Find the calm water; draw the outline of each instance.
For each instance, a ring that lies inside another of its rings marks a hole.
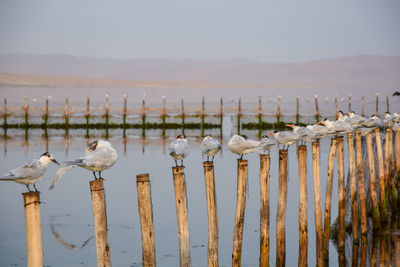
[[[114,266],[137,266],[141,264],[141,238],[137,204],[136,183],[136,174],[150,172],[155,229],[157,262],[159,266],[178,266],[179,260],[176,214],[171,165],[175,163],[164,151],[163,143],[169,144],[177,132],[172,131],[167,133],[171,137],[165,140],[155,137],[142,138],[128,135],[125,147],[121,137],[112,131],[110,140],[117,150],[120,157],[114,167],[104,172],[111,253],[111,259]],[[52,192],[47,190],[57,169],[56,165],[50,165],[43,180],[36,185],[41,192],[41,211],[43,238],[44,260],[46,266],[96,266],[96,251],[94,239],[89,240],[86,246],[80,248],[85,241],[93,236],[93,221],[88,181],[93,177],[89,171],[82,169],[72,169],[66,174]],[[192,266],[207,266],[207,213],[201,152],[199,148],[200,138],[193,137],[188,139],[191,153],[185,161],[185,172],[187,185]],[[27,189],[22,185],[11,182],[3,182],[0,186],[0,208],[3,214],[0,218],[0,266],[26,265],[26,255],[23,200],[21,194]],[[221,154],[215,158],[215,170],[219,225],[219,258],[221,266],[231,266],[232,238],[236,198],[236,155],[232,154],[225,145]],[[255,154],[244,157],[248,160],[248,194],[245,217],[242,260],[243,266],[258,266],[259,248],[259,156]],[[2,139],[0,169],[2,173],[40,155],[46,148],[46,142],[41,136],[41,131],[30,132],[28,145],[25,141],[24,132],[8,132],[10,138],[6,141]],[[297,265],[298,245],[298,174],[295,147],[289,148],[289,173],[286,230],[287,266]],[[76,158],[82,155],[86,141],[82,132],[70,132],[68,144],[61,134],[54,133],[49,140],[49,150],[60,162]],[[276,147],[271,152],[270,200],[271,204],[270,246],[271,264],[275,265],[275,224],[278,195],[278,160]],[[308,156],[308,192],[309,266],[315,265],[315,232],[313,213],[313,190],[311,156],[309,151]],[[321,184],[323,195],[325,191],[327,157],[330,141],[326,139],[321,142]],[[335,178],[333,195],[332,222],[337,217],[337,181]],[[330,248],[330,262],[332,266],[337,265],[337,252],[331,243]],[[56,239],[57,233],[66,242],[77,246],[74,250],[69,248]],[[92,134],[101,136],[101,132]]]

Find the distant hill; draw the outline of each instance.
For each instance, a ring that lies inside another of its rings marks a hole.
[[[337,88],[400,88],[400,57],[388,56],[365,55],[333,59],[320,60],[298,63],[277,64],[271,63],[263,63],[252,60],[241,59],[225,60],[179,60],[145,59],[120,60],[116,59],[75,57],[67,55],[41,55],[19,54],[0,55],[0,85],[51,85],[98,86],[102,85],[111,86],[141,86],[145,85],[157,87],[182,86],[205,87],[263,87],[286,88],[290,87]]]

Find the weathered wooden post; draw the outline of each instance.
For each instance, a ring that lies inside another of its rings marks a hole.
[[[279,150],[279,188],[278,205],[276,219],[276,266],[285,266],[286,247],[285,242],[285,226],[286,216],[287,194],[287,163],[288,150]]]
[[[351,107],[352,109],[352,96],[351,92],[348,96],[348,112],[351,112],[352,111]]]
[[[387,128],[386,137],[386,141],[388,144],[388,155],[386,160],[385,158],[385,161],[389,161],[389,177],[390,189],[391,207],[392,211],[396,211],[398,207],[398,198],[396,186],[397,182],[396,180],[395,163],[395,157],[393,149],[393,129],[394,128],[391,127]],[[400,155],[397,155],[397,157],[400,157]]]
[[[338,202],[339,211],[338,218],[338,230],[339,228],[338,237],[338,248],[339,252],[344,252],[345,244],[345,236],[346,232],[345,231],[345,189],[344,166],[343,143],[343,136],[336,138],[338,139],[337,154],[337,160],[338,182],[338,195],[339,193]]]
[[[269,260],[270,256],[269,249],[270,248],[269,241],[270,212],[269,186],[270,172],[270,155],[266,155],[262,154],[264,155],[260,155],[260,215],[260,251],[259,266],[265,267],[269,265]]]
[[[142,266],[145,267],[156,266],[155,242],[154,233],[153,214],[151,196],[150,182],[148,173],[144,174],[140,174],[136,176],[137,193],[138,201],[138,206],[141,226],[142,248]]]
[[[335,112],[335,117],[337,121],[338,118],[338,104],[337,95],[336,95],[334,100]]]
[[[378,116],[379,114],[378,109],[379,111],[379,93],[374,94],[376,95],[376,110],[375,115]]]
[[[165,136],[166,124],[166,117],[167,113],[166,104],[166,100],[165,96],[162,96],[163,101],[162,116],[162,126],[163,124],[162,134],[163,138]]]
[[[352,248],[352,261],[351,266],[354,267],[358,267],[359,253],[359,243],[353,243]]]
[[[188,209],[187,202],[186,183],[184,171],[184,166],[180,166],[178,167],[172,167],[174,188],[175,195],[177,216],[178,232],[178,236],[180,256],[180,267],[186,267],[191,266],[190,248],[190,244],[188,222]]]
[[[298,216],[299,224],[299,247],[298,266],[307,266],[308,246],[308,239],[307,216],[307,187],[306,166],[307,150],[307,146],[302,145],[298,147],[298,157],[299,179],[299,212]]]
[[[354,144],[353,135],[352,131],[347,133],[348,153],[349,162],[350,182],[350,193],[351,205],[352,227],[352,231],[353,243],[359,243],[359,233],[358,235],[359,222],[357,204],[357,195],[356,172],[356,167],[354,151]]]
[[[390,96],[386,95],[386,112],[390,112],[389,103],[389,97]]]
[[[377,154],[378,160],[378,175],[379,179],[380,195],[380,209],[381,223],[386,223],[388,220],[389,213],[388,212],[388,198],[389,194],[387,192],[387,186],[388,182],[385,176],[384,167],[384,161],[382,148],[382,144],[380,134],[380,129],[376,127],[375,132],[375,139],[377,151],[376,156]]]
[[[378,202],[376,186],[375,164],[375,157],[374,159],[375,154],[373,150],[371,133],[368,133],[366,136],[367,149],[368,153],[369,171],[370,182],[370,186],[372,205],[372,215],[373,225],[374,229],[380,229],[381,227],[381,222],[380,224],[381,219],[380,214]]]
[[[372,243],[372,249],[370,262],[370,266],[377,266],[377,262],[379,246],[380,242],[379,234],[378,232],[374,232],[373,234]]]
[[[312,148],[313,170],[313,177],[314,199],[314,217],[315,221],[316,239],[316,262],[318,266],[323,266],[323,230],[322,219],[321,200],[321,196],[320,173],[320,145],[319,141],[314,141],[312,144]]]
[[[237,197],[235,218],[233,236],[233,241],[232,262],[232,266],[241,266],[242,242],[244,221],[246,198],[247,171],[248,162],[249,161],[245,160],[237,159]]]
[[[368,242],[366,234],[365,236],[363,236],[365,235],[361,236],[361,241],[360,258],[360,265],[358,266],[368,266],[366,265],[367,261],[367,248]]]
[[[395,131],[395,146],[396,164],[396,170],[397,178],[396,176],[397,182],[397,189],[400,195],[400,131],[400,130],[396,130],[398,131]],[[400,202],[400,196],[398,198],[398,202]],[[400,203],[398,203],[399,204],[400,206]],[[399,246],[400,248],[400,245]]]
[[[278,96],[277,109],[276,116],[278,124],[280,122],[280,118],[281,114],[280,110],[281,96]]]
[[[6,129],[7,127],[7,118],[8,114],[7,103],[7,95],[4,95],[3,114],[3,128]]]
[[[123,109],[122,113],[123,119],[123,127],[125,133],[126,125],[127,109],[127,95],[125,95],[127,94],[123,95]]]
[[[258,98],[258,136],[261,137],[262,131],[262,127],[263,123],[262,118],[262,98],[260,95]]]
[[[68,96],[65,96],[65,106],[64,110],[65,126],[67,130],[69,127],[69,103]]]
[[[362,237],[363,236],[367,235],[367,228],[368,222],[367,224],[366,199],[366,193],[364,179],[363,155],[362,150],[362,144],[361,133],[360,131],[356,131],[356,147],[357,169],[357,173],[359,189],[360,209],[361,232]]]
[[[217,212],[216,193],[215,186],[214,167],[213,162],[203,161],[206,195],[207,204],[208,220],[208,266],[218,266],[218,217]]]
[[[142,108],[141,112],[142,118],[142,137],[144,138],[146,134],[146,113],[145,100],[143,97],[142,102]]]
[[[185,124],[185,114],[184,103],[184,99],[182,96],[181,101],[181,110],[182,126],[182,133],[184,136]]]
[[[331,143],[328,160],[328,169],[326,185],[325,205],[324,218],[324,224],[323,247],[323,252],[324,264],[328,266],[329,260],[329,243],[330,233],[331,211],[332,188],[333,186],[334,165],[334,161],[338,144],[338,138],[332,138]]]
[[[202,103],[201,112],[200,117],[201,115],[201,136],[204,137],[204,129],[205,123],[204,125],[205,120],[204,122],[205,116],[205,98],[206,97],[202,96]]]
[[[364,96],[362,96],[361,101],[361,115],[364,116],[365,115],[364,110],[365,101]]]
[[[221,97],[220,100],[220,134],[222,138],[223,135],[223,112],[224,114],[223,105],[223,97]]]
[[[24,107],[25,123],[25,127],[28,128],[29,126],[29,102],[27,97],[26,96],[24,97],[25,101]]]
[[[318,95],[316,95],[314,96],[315,100],[315,107],[316,111],[315,115],[315,119],[318,123],[320,115],[318,103]]]
[[[299,110],[299,96],[297,96],[296,99],[296,123],[299,124],[300,115]]]
[[[105,119],[105,123],[106,131],[107,131],[109,124],[109,96],[107,93],[105,96],[105,116],[104,114]]]
[[[239,97],[238,102],[238,106],[237,121],[237,133],[240,134],[241,126],[241,118],[242,114],[241,103],[241,97]]]
[[[45,104],[45,108],[43,117],[44,123],[43,123],[46,130],[47,128],[48,123],[49,111],[49,102],[50,96],[46,96]]]
[[[27,254],[27,267],[43,267],[43,260],[42,237],[41,227],[40,204],[40,192],[26,192],[22,193],[24,201],[25,217],[26,232]]]
[[[108,231],[107,224],[106,206],[103,182],[103,179],[96,179],[89,182],[91,194],[93,213],[96,244],[97,256],[97,260],[98,266],[111,266],[110,253],[110,248],[108,243],[107,232]]]

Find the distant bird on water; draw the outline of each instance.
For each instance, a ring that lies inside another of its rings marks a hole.
[[[205,155],[207,155],[207,163],[209,160],[209,156],[213,157],[212,158],[211,162],[212,161],[214,160],[214,156],[221,150],[222,146],[219,142],[210,135],[209,134],[205,136],[201,145],[200,146],[202,150],[202,154]]]
[[[85,149],[85,156],[77,159],[73,161],[66,162],[66,166],[58,170],[55,177],[51,183],[50,190],[54,188],[55,184],[59,181],[64,173],[68,170],[75,167],[81,167],[92,171],[95,179],[102,179],[101,172],[112,167],[115,163],[117,159],[117,154],[116,150],[112,147],[111,143],[105,140],[96,140],[88,144],[88,145]],[[98,172],[99,177],[96,177],[96,172]]]
[[[176,166],[177,168],[178,166],[178,160],[182,161],[180,166],[183,166],[183,160],[189,153],[189,149],[187,141],[184,135],[178,135],[176,138],[176,140],[172,142],[169,146],[168,151],[169,149],[169,155],[170,155],[174,158]]]
[[[14,169],[7,173],[3,175],[0,179],[0,181],[13,181],[17,183],[23,184],[27,186],[29,192],[31,192],[29,185],[32,184],[37,193],[37,189],[35,183],[39,182],[42,178],[50,162],[54,162],[58,165],[60,165],[55,159],[53,155],[46,152],[41,155],[39,159],[34,160],[29,164],[24,165],[18,168]]]

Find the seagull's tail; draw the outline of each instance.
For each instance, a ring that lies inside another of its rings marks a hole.
[[[55,177],[52,182],[50,187],[49,190],[52,190],[57,182],[61,179],[63,174],[70,169],[76,167],[76,165],[70,165],[63,167],[58,170]]]
[[[0,181],[13,181],[17,179],[14,178],[0,178]]]

